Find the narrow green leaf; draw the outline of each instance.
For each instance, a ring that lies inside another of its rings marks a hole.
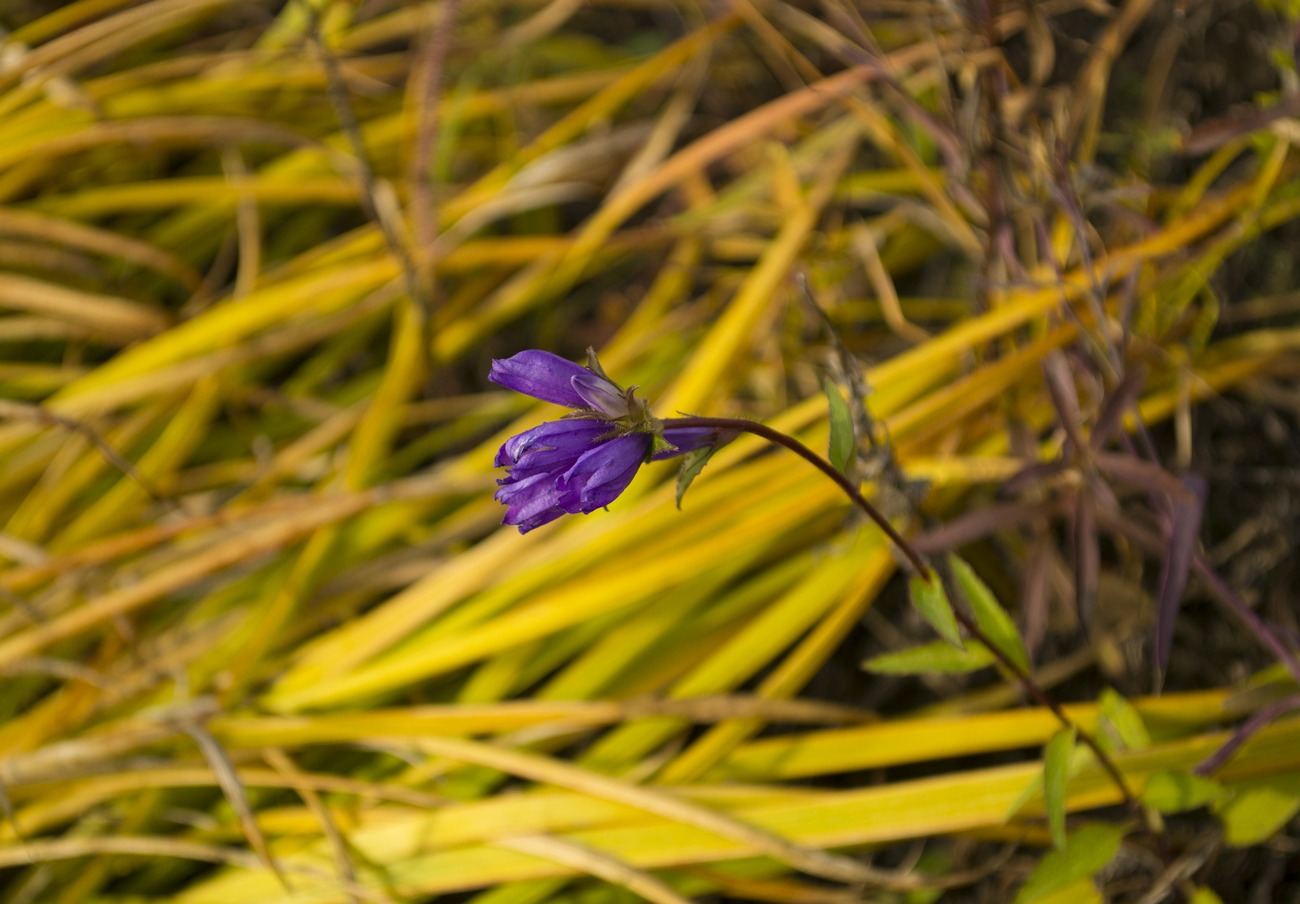
[[[716,450],[716,446],[711,445],[684,454],[678,476],[676,492],[676,508],[681,509],[682,500],[687,490]]]
[[[880,655],[867,660],[863,666],[866,670],[879,674],[962,673],[974,671],[991,665],[995,660],[993,654],[985,647],[972,641],[963,649],[957,649],[941,640],[908,649]]]
[[[1300,775],[1290,774],[1247,780],[1230,786],[1231,796],[1214,807],[1224,825],[1224,837],[1228,844],[1235,846],[1248,846],[1264,842],[1276,834],[1300,809]]]
[[[1051,895],[1066,887],[1091,877],[1112,861],[1118,852],[1125,830],[1122,826],[1090,824],[1071,834],[1064,850],[1052,850],[1042,858],[1015,898],[1015,904],[1028,904],[1045,900]]]
[[[824,378],[824,387],[829,403],[830,424],[829,459],[838,471],[845,473],[855,454],[856,442],[853,420],[849,409],[831,378]]]
[[[1101,720],[1101,728],[1099,739],[1110,753],[1119,750],[1141,750],[1151,745],[1151,739],[1141,715],[1133,705],[1122,696],[1109,687],[1100,694],[1099,705]]]
[[[952,554],[949,558],[950,566],[962,591],[971,605],[976,622],[982,630],[1004,655],[1024,671],[1029,672],[1028,659],[1022,639],[1012,620],[991,591],[962,559]]]
[[[912,604],[946,642],[960,650],[964,648],[958,625],[950,603],[940,581],[932,576],[929,581],[919,576],[912,576],[909,585],[909,593]]]
[[[1078,880],[1035,899],[1033,904],[1106,904],[1092,877]]]
[[[1008,807],[1003,818],[1004,822],[1009,822],[1020,814],[1026,806],[1044,795],[1045,770],[1039,770],[1033,774]],[[1085,745],[1075,744],[1072,749],[1068,758],[1068,775],[1073,775],[1096,764],[1096,757],[1090,748]]]
[[[1140,797],[1144,804],[1162,813],[1169,814],[1181,812],[1215,802],[1225,794],[1224,786],[1215,780],[1184,771],[1167,770],[1152,774]]]
[[[1043,773],[1039,771],[1032,774],[1031,778],[1027,781],[1008,807],[1003,817],[1003,824],[1009,823],[1019,815],[1031,801],[1041,794],[1043,786]]]
[[[1045,747],[1044,756],[1044,798],[1049,830],[1055,846],[1063,850],[1066,845],[1066,792],[1070,771],[1070,761],[1076,738],[1076,731],[1074,725],[1056,732]]]

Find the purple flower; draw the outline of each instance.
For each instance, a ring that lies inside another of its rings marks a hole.
[[[508,506],[503,523],[517,526],[521,534],[568,514],[589,513],[614,501],[630,483],[642,463],[679,455],[714,443],[718,437],[714,429],[666,427],[650,413],[645,402],[607,378],[590,350],[587,368],[541,350],[525,350],[505,360],[493,360],[488,379],[510,389],[575,410],[562,420],[547,422],[508,439],[497,454],[494,465],[509,470],[494,498]]]

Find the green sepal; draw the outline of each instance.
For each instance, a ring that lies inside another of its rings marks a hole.
[[[589,346],[586,351],[587,355],[587,360],[586,367],[596,375],[616,386],[619,385],[608,376],[599,361],[594,348]]]
[[[674,453],[678,451],[678,447],[667,441],[658,431],[651,434],[651,445],[646,458],[647,462],[653,459],[654,456],[666,453]]]

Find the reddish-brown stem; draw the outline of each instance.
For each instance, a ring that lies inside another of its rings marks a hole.
[[[1090,749],[1120,791],[1125,805],[1137,810],[1136,801],[1121,772],[1092,735],[1070,719],[1061,706],[1036,684],[1032,676],[998,646],[961,607],[954,605],[952,609],[956,618],[966,632],[990,651],[1002,667],[1014,677],[1031,699],[1051,712],[1064,727],[1074,726],[1078,740]],[[937,568],[948,599],[956,599],[956,588],[950,570],[942,564]]]
[[[871,503],[862,496],[856,485],[829,462],[796,439],[761,423],[738,418],[684,417],[663,420],[665,427],[678,428],[702,428],[723,431],[747,432],[789,449],[816,467],[837,484],[852,500],[887,536],[904,555],[916,573],[929,581],[929,567],[910,544]]]
[[[817,468],[828,477],[875,523],[879,526],[907,559],[916,573],[928,582],[934,579],[934,572],[915,549],[861,493],[855,484],[828,461],[796,439],[759,422],[733,418],[694,417],[664,419],[663,424],[666,428],[714,429],[723,432],[747,432],[789,449]],[[1090,749],[1117,786],[1126,805],[1140,812],[1135,799],[1119,769],[1094,738],[1070,719],[1059,704],[1037,685],[1032,676],[1005,653],[960,606],[952,606],[954,614],[968,635],[986,647],[1035,702],[1049,710],[1063,726],[1075,728],[1078,739]],[[947,565],[940,565],[938,576],[949,599],[956,599],[955,584]]]

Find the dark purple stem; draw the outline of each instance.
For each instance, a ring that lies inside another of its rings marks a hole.
[[[1093,736],[1070,718],[1056,701],[1037,685],[1032,676],[985,634],[975,621],[959,606],[953,605],[951,610],[963,628],[993,654],[1001,666],[1014,677],[1031,699],[1051,712],[1064,727],[1074,727],[1078,741],[1088,747],[1119,790],[1126,806],[1131,808],[1145,821],[1145,816],[1137,805],[1136,800],[1118,767]],[[959,591],[949,568],[944,564],[938,568],[944,589],[949,599],[959,599]]]
[[[1209,584],[1212,591],[1220,600],[1247,628],[1259,641],[1266,648],[1282,662],[1295,679],[1300,683],[1300,661],[1281,639],[1236,592],[1202,555],[1196,553],[1192,560],[1193,569]]]
[[[837,485],[887,536],[906,557],[915,573],[929,582],[930,570],[912,546],[872,504],[862,496],[856,485],[825,459],[794,438],[761,423],[738,418],[684,417],[666,419],[662,422],[666,428],[700,428],[751,433],[792,451],[819,469]]]
[[[1282,662],[1295,679],[1300,682],[1300,662],[1294,653],[1255,611],[1251,609],[1224,578],[1220,575],[1203,555],[1196,553],[1191,558],[1192,569],[1205,580],[1212,594],[1232,614],[1240,620],[1259,642]],[[1164,551],[1165,543],[1160,535],[1129,520],[1121,521],[1109,515],[1106,519],[1108,526],[1153,554],[1159,554]]]
[[[743,419],[703,417],[664,418],[664,428],[697,428],[750,433],[791,450],[817,468],[834,482],[889,538],[906,557],[917,575],[928,582],[934,580],[934,571],[927,566],[920,555],[873,505],[862,496],[856,485],[824,458],[794,438],[761,423]],[[1090,748],[1118,788],[1126,804],[1139,812],[1134,798],[1118,768],[1093,737],[1071,720],[1058,703],[1037,685],[1032,676],[1001,650],[998,646],[961,607],[953,606],[954,614],[967,633],[990,651],[1036,703],[1046,708],[1065,726],[1075,727],[1079,741]],[[946,567],[940,569],[939,578],[950,600],[956,598],[954,582]]]
[[[1212,754],[1194,768],[1193,772],[1198,775],[1209,776],[1220,769],[1248,739],[1286,713],[1300,708],[1300,695],[1293,695],[1263,708],[1255,713],[1237,728],[1231,737]]]

